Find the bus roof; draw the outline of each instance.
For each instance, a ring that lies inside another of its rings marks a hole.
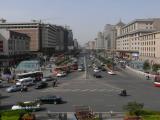
[[[17,79],[17,81],[21,82],[26,80],[30,80],[34,78],[28,77],[27,78]]]
[[[32,71],[34,72],[30,72],[17,74],[18,76],[22,75],[25,75],[37,73],[44,73],[41,71]]]

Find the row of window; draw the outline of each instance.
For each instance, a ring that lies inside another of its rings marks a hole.
[[[155,34],[150,34],[152,35],[146,35],[142,37],[142,40],[146,40],[155,39],[156,35],[155,37]]]
[[[133,25],[130,25],[127,27],[123,29],[122,30],[122,34],[123,34],[127,33],[136,29],[136,28],[135,24],[131,24]]]
[[[143,46],[150,45],[155,45],[155,41],[144,41],[146,42],[141,42],[142,47]]]
[[[142,56],[151,57],[155,57],[155,53],[141,53],[140,55]]]
[[[155,47],[142,47],[141,50],[144,51],[155,51]]]

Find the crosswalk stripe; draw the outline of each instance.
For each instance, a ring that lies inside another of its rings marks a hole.
[[[40,92],[115,92],[119,91],[115,89],[104,89],[106,88],[102,89],[104,88],[100,89],[56,89],[51,88],[43,90]]]

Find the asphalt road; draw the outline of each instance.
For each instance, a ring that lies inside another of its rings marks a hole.
[[[158,88],[154,87],[152,81],[148,81],[134,73],[128,70],[127,69],[123,70],[116,71],[117,75],[110,75],[106,72],[101,72],[102,78],[94,78],[93,75],[93,68],[87,68],[87,80],[85,77],[85,72],[80,72],[76,71],[70,74],[63,78],[61,78],[60,77],[58,86],[54,88],[50,85],[48,88],[39,90],[35,90],[33,87],[29,88],[29,92],[24,92],[6,93],[4,88],[0,89],[3,97],[2,100],[1,104],[5,107],[9,107],[19,101],[28,101],[36,99],[38,97],[48,95],[56,95],[61,96],[66,103],[58,105],[56,105],[48,104],[41,106],[46,108],[46,111],[59,112],[70,112],[74,111],[74,106],[81,105],[85,105],[90,106],[93,110],[98,112],[115,111],[119,112],[123,111],[123,106],[127,104],[128,102],[135,101],[142,103],[144,103],[144,107],[149,109],[156,110],[160,110],[159,99],[160,101],[160,88]],[[125,97],[122,97],[118,95],[122,89],[126,89],[129,96]],[[84,62],[83,55],[79,58],[79,63],[83,63]],[[90,59],[87,58],[87,67],[90,63],[91,65]],[[100,64],[97,61],[96,64]]]

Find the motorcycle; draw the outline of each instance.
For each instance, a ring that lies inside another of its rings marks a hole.
[[[119,95],[124,97],[128,96],[127,93],[127,91],[126,90],[122,90],[120,94]]]

